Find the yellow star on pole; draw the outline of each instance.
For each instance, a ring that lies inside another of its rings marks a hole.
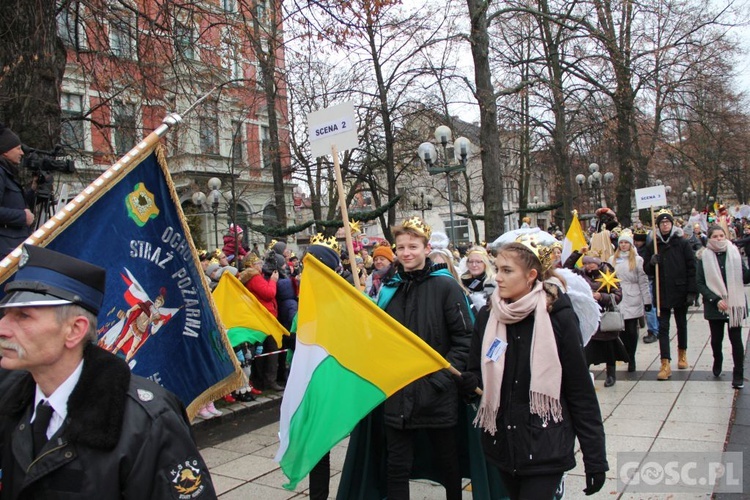
[[[357,233],[361,232],[361,228],[360,223],[359,221],[350,221],[349,224],[352,233]]]
[[[597,292],[601,290],[606,286],[607,290],[607,293],[611,293],[611,288],[617,289],[619,288],[617,284],[622,280],[616,277],[616,271],[612,271],[611,273],[609,269],[605,272],[599,271],[601,277],[594,280],[601,283],[601,286],[597,290]]]

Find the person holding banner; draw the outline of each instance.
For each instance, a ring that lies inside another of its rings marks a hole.
[[[702,252],[697,268],[697,288],[704,298],[704,318],[708,320],[711,336],[711,345],[713,353],[713,375],[717,377],[721,376],[723,359],[722,346],[724,335],[724,325],[728,325],[728,335],[732,347],[733,369],[732,386],[736,389],[742,389],[744,385],[744,349],[742,341],[741,328],[742,321],[747,317],[748,313],[743,285],[750,282],[750,272],[743,262],[737,247],[729,241],[723,228],[717,225],[709,227],[707,232],[708,240],[706,249]]]
[[[103,268],[45,248],[25,245],[14,281],[7,284],[0,307],[5,312],[0,322],[0,367],[18,372],[9,383],[0,378],[0,467],[2,472],[0,498],[74,498],[79,499],[216,498],[209,471],[194,442],[184,408],[176,396],[153,382],[132,374],[125,361],[96,346],[97,316],[103,303],[106,272]]]
[[[658,268],[658,286],[654,294],[659,305],[659,338],[661,361],[661,367],[657,376],[657,380],[668,380],[671,376],[671,363],[669,330],[671,313],[674,311],[678,340],[678,369],[685,369],[689,367],[687,359],[687,307],[695,302],[697,294],[695,278],[696,274],[695,257],[689,243],[675,227],[672,213],[666,209],[661,209],[656,216],[653,237],[656,241],[658,251],[654,253],[652,244],[647,245],[644,260],[644,270],[648,276],[655,276]]]

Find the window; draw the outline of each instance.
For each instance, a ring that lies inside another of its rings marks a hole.
[[[84,122],[82,118],[83,104],[83,96],[81,95],[66,93],[62,93],[61,100],[62,117],[61,130],[61,140],[63,147],[78,150],[84,150]]]
[[[67,46],[78,48],[86,47],[86,41],[85,26],[79,15],[80,4],[76,2],[65,7],[60,10],[57,17],[57,32],[58,36],[63,42]]]
[[[270,168],[271,164],[270,139],[270,132],[268,127],[262,124],[260,130],[261,152],[261,163],[263,168]]]
[[[234,120],[232,122],[232,147],[231,154],[232,164],[236,169],[244,165],[244,151],[243,122]]]
[[[122,58],[131,59],[136,59],[136,47],[135,24],[133,16],[123,11],[119,11],[115,13],[116,18],[110,21],[110,32],[109,34],[110,48],[114,55]]]
[[[214,155],[218,154],[218,117],[217,106],[215,102],[206,102],[203,107],[203,113],[200,118],[200,148],[202,154]]]
[[[237,11],[237,1],[235,0],[222,0],[222,2],[223,10],[227,12],[236,13]]]
[[[196,54],[194,49],[195,41],[194,32],[191,26],[179,22],[175,22],[174,30],[174,46],[176,55],[180,56],[186,59],[195,59]]]
[[[265,0],[256,0],[256,18],[259,23],[263,23],[265,20],[268,8],[267,1]]]
[[[124,155],[140,141],[137,135],[136,112],[135,105],[115,101],[112,109],[115,147],[115,152],[120,155]]]
[[[222,67],[229,71],[229,75],[232,80],[245,78],[242,67],[241,48],[241,43],[237,37],[234,34],[227,30],[222,37],[221,58]]]
[[[452,229],[450,220],[443,220],[446,230],[446,232],[451,240],[454,244],[467,243],[470,241],[469,234],[468,220],[463,218],[454,218],[454,224]]]

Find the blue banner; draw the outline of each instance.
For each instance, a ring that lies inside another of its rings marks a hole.
[[[186,405],[191,418],[203,404],[229,392],[243,383],[240,369],[228,343],[224,329],[217,322],[217,315],[207,287],[165,162],[153,152],[89,206],[45,246],[107,268],[106,297],[98,319],[99,345],[124,359],[130,366],[133,373],[149,378],[175,393]]]

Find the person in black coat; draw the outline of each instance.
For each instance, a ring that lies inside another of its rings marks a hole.
[[[377,304],[396,320],[422,339],[459,370],[465,369],[473,325],[467,299],[461,287],[444,266],[433,267],[428,257],[430,229],[419,217],[413,217],[394,229],[398,270],[394,277],[383,284]],[[440,471],[448,500],[461,499],[461,473],[457,454],[456,429],[458,422],[458,392],[449,372],[441,370],[413,382],[390,396],[384,404],[385,433],[388,452],[387,475],[387,495],[390,500],[409,499],[409,478],[413,462],[418,431],[425,431],[434,451],[434,458]]]
[[[606,459],[605,436],[598,402],[585,359],[577,318],[569,298],[554,285],[542,282],[543,268],[536,254],[522,244],[512,242],[499,250],[496,260],[498,286],[488,306],[479,311],[473,334],[467,370],[456,380],[463,394],[472,396],[478,386],[484,390],[475,424],[483,429],[482,444],[487,459],[497,467],[511,498],[553,498],[564,472],[575,467],[575,438],[580,442],[586,474],[586,495],[592,495],[602,488],[609,465]]]
[[[28,207],[28,202],[33,193],[26,192],[20,183],[19,176],[19,168],[24,154],[19,137],[9,129],[0,124],[0,259],[8,254],[26,240],[30,234],[34,217],[33,213]]]
[[[661,210],[656,217],[656,226],[653,234],[657,241],[658,253],[654,254],[652,241],[647,243],[644,255],[644,270],[648,276],[655,276],[657,264],[659,269],[659,285],[654,296],[654,305],[659,305],[659,338],[661,361],[661,367],[657,376],[657,380],[668,380],[671,376],[670,334],[670,315],[674,311],[678,340],[678,369],[685,369],[689,367],[687,359],[687,314],[688,306],[694,303],[697,297],[695,256],[691,246],[674,225],[672,214],[667,210]],[[661,302],[657,302],[657,294]]]
[[[0,366],[14,373],[0,372],[0,469],[2,473],[0,499],[118,499],[179,498],[216,499],[209,471],[194,442],[184,408],[177,397],[149,380],[133,375],[124,361],[93,344],[96,339],[96,318],[104,295],[105,269],[44,248],[25,245],[15,281],[5,286],[7,294],[0,305],[4,312],[0,322]]]
[[[729,241],[722,226],[715,225],[708,228],[707,234],[708,240],[707,247],[702,253],[697,265],[697,288],[704,298],[704,318],[708,321],[711,335],[711,344],[714,360],[712,369],[715,377],[720,377],[722,370],[723,357],[722,346],[726,324],[728,327],[728,335],[732,347],[733,367],[732,386],[737,389],[744,388],[744,350],[741,331],[741,325],[748,313],[743,285],[750,283],[750,271],[744,263],[736,246]]]

